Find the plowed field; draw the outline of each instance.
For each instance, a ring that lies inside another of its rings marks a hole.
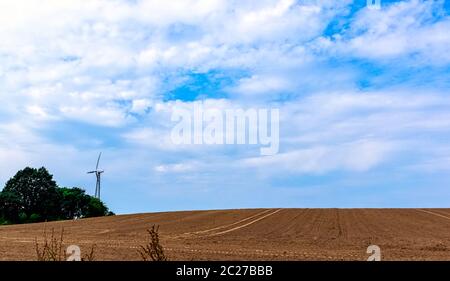
[[[137,249],[147,241],[146,228],[154,224],[160,225],[160,238],[170,260],[365,260],[370,256],[366,252],[368,245],[378,245],[381,249],[382,260],[450,260],[450,209],[244,209],[233,210],[189,211],[125,215],[68,221],[8,226],[0,226],[0,260],[35,260],[35,238],[42,242],[44,227],[50,233],[52,228],[58,233],[64,227],[64,245],[78,244],[82,251],[87,251],[91,245],[96,244],[95,260],[141,260]]]

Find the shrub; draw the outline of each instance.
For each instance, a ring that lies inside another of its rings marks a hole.
[[[47,232],[45,227],[44,229],[44,239],[42,247],[40,247],[36,237],[35,242],[35,246],[37,258],[38,261],[63,261],[66,259],[65,252],[63,249],[63,239],[64,229],[62,229],[59,238],[56,236],[53,227],[52,229],[50,238],[47,237]]]
[[[26,213],[22,212],[19,214],[19,221],[20,223],[24,223],[28,222],[28,217]]]
[[[65,248],[63,245],[64,241],[64,228],[62,228],[60,235],[56,237],[55,233],[54,228],[52,228],[50,237],[48,237],[47,232],[44,226],[44,235],[43,244],[40,246],[36,237],[35,242],[35,246],[37,261],[66,261],[67,259]],[[80,257],[81,261],[95,261],[95,244],[91,246],[89,253],[85,254],[86,255]]]
[[[147,245],[141,247],[139,251],[141,258],[145,261],[167,261],[167,258],[164,253],[164,250],[159,240],[159,226],[154,225],[149,229],[147,231],[149,235],[149,241]]]
[[[33,213],[33,215],[32,213],[28,219],[29,220],[27,221],[32,223],[41,221],[41,216],[39,214]]]

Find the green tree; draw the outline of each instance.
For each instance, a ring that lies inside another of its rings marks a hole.
[[[110,215],[109,214],[108,208],[104,205],[104,203],[97,198],[93,197],[90,196],[90,200],[89,202],[86,210],[85,217],[94,217]]]
[[[0,192],[0,219],[5,223],[18,223],[19,221],[19,214],[21,210],[21,204],[20,199],[18,195],[12,192],[11,192],[4,191]]]
[[[78,217],[84,217],[86,214],[90,200],[90,195],[85,194],[85,190],[76,187],[74,188],[59,188],[59,192],[61,193],[61,217],[65,219],[72,219]]]
[[[72,219],[76,217],[93,217],[110,215],[114,215],[114,213],[110,212],[104,203],[98,199],[86,194],[85,195],[85,190],[76,187],[74,188],[59,188],[59,192],[61,193],[61,217],[65,219]]]
[[[44,221],[48,220],[67,219],[113,215],[115,214],[110,212],[104,203],[98,199],[86,194],[84,189],[78,188],[59,188],[54,180],[52,175],[43,167],[38,169],[28,167],[17,172],[6,184],[4,188],[0,193],[0,224],[11,223],[24,223]]]
[[[16,195],[19,199],[20,208],[28,219],[33,214],[39,215],[41,220],[53,220],[58,218],[60,214],[60,209],[61,201],[60,192],[58,192],[56,183],[53,179],[53,176],[43,167],[38,169],[27,167],[26,168],[17,172],[15,176],[8,180],[2,192],[8,192]]]

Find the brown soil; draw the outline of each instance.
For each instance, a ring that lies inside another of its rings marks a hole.
[[[138,214],[46,223],[47,232],[53,228],[58,232],[64,227],[65,238],[64,245],[78,244],[82,250],[88,251],[92,244],[96,245],[95,260],[140,260],[138,248],[147,241],[146,228],[154,224],[160,225],[161,241],[170,260],[366,260],[370,254],[365,253],[368,246],[374,244],[380,246],[382,260],[450,260],[450,209],[245,209],[233,210],[192,211]],[[35,239],[42,241],[44,228],[44,223],[0,227],[0,260],[36,260]]]

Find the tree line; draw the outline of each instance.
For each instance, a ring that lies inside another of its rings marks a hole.
[[[44,166],[38,169],[27,167],[22,170],[18,171],[13,177],[8,180],[0,194],[0,224],[7,224],[26,223],[81,218],[113,215],[102,201],[85,193],[85,190],[77,187],[71,188],[63,187],[59,187],[48,170]]]

